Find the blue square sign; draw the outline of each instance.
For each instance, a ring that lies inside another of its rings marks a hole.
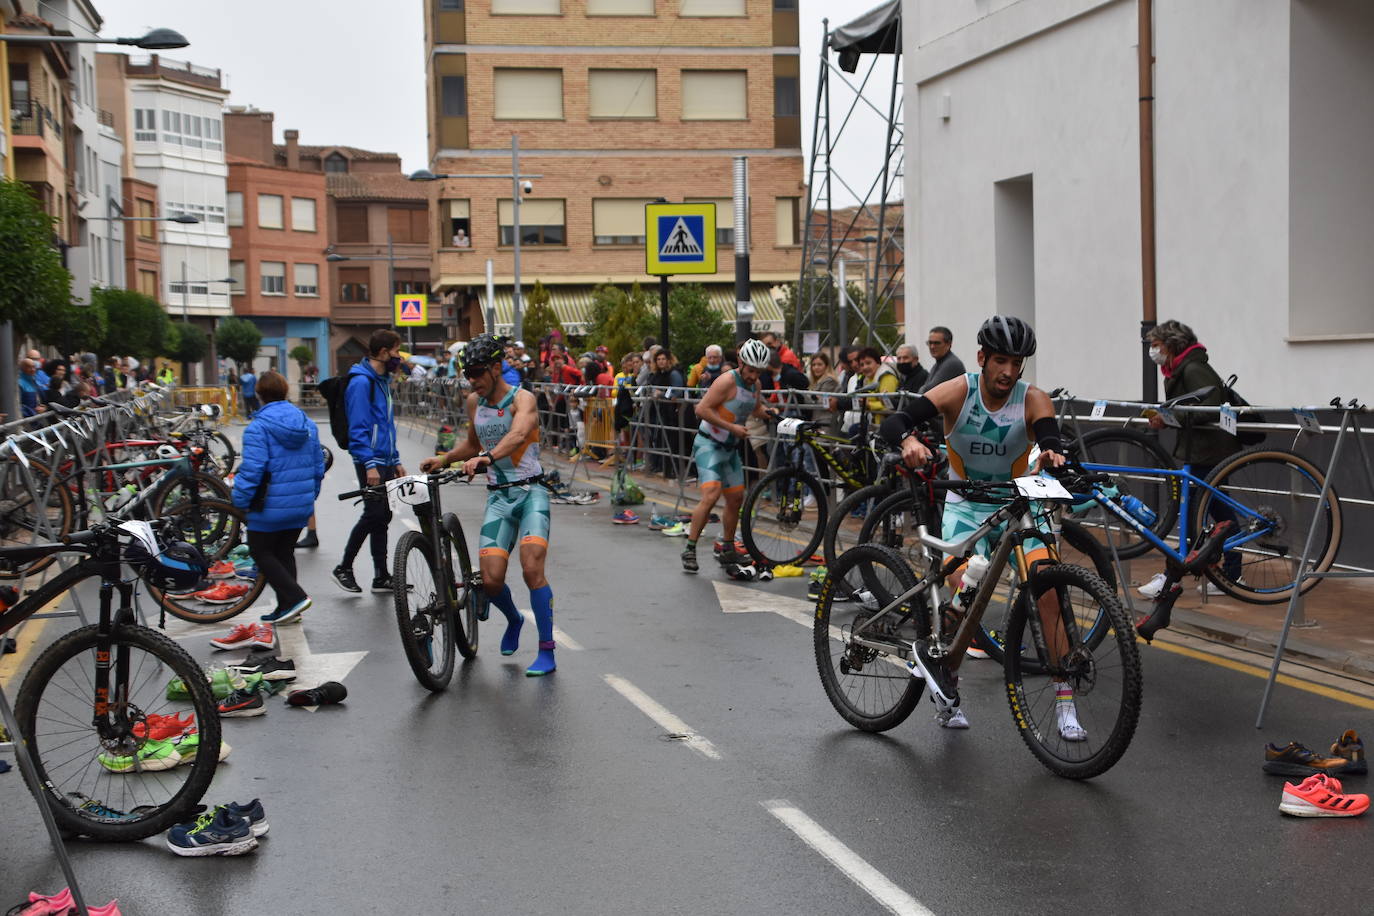
[[[660,246],[658,261],[670,263],[702,263],[706,257],[705,230],[705,218],[698,215],[682,214],[657,217]]]

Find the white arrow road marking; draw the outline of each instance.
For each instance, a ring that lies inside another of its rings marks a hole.
[[[671,735],[682,737],[685,744],[712,760],[722,759],[720,754],[711,742],[694,732],[686,723],[631,683],[617,675],[607,674],[602,677],[608,684]]]
[[[785,799],[760,802],[766,809],[808,845],[833,864],[851,880],[890,912],[899,916],[934,916],[933,912],[917,901],[821,826]]]
[[[804,626],[809,630],[814,629],[815,602],[775,595],[762,590],[733,585],[719,581],[712,580],[722,612],[729,614],[750,613],[773,613]],[[881,655],[881,659],[905,671],[909,670],[903,660],[895,656]],[[845,642],[840,629],[832,624],[829,628],[829,636],[840,643]]]

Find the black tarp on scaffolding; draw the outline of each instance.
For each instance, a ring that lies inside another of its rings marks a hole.
[[[898,53],[900,38],[901,0],[891,0],[882,6],[873,9],[847,24],[832,30],[829,37],[830,46],[839,54],[839,67],[846,72],[853,73],[857,70],[860,55],[864,53]]]

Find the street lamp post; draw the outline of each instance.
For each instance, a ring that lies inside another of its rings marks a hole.
[[[515,339],[521,339],[523,330],[523,316],[521,288],[521,229],[520,210],[522,191],[532,191],[532,187],[522,189],[521,183],[533,179],[543,178],[542,174],[521,174],[519,167],[519,147],[518,134],[512,133],[511,140],[512,169],[510,175],[490,174],[442,174],[423,169],[415,171],[408,178],[413,181],[432,181],[444,179],[503,179],[508,178],[512,181],[513,253],[512,331]],[[495,333],[494,321],[487,329],[489,333]],[[494,308],[489,301],[489,307],[494,315]]]

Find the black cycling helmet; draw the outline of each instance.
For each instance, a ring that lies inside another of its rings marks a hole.
[[[977,343],[987,351],[1025,358],[1032,356],[1036,351],[1036,340],[1034,332],[1030,325],[1015,316],[996,315],[984,321],[977,335]]]
[[[507,338],[485,333],[478,336],[468,343],[462,352],[460,359],[463,371],[497,363],[504,358],[504,351],[507,344]]]
[[[199,549],[184,541],[173,541],[164,545],[160,538],[158,555],[151,555],[142,541],[135,539],[124,549],[122,559],[133,567],[146,584],[162,590],[193,588],[208,576],[208,563]]]

